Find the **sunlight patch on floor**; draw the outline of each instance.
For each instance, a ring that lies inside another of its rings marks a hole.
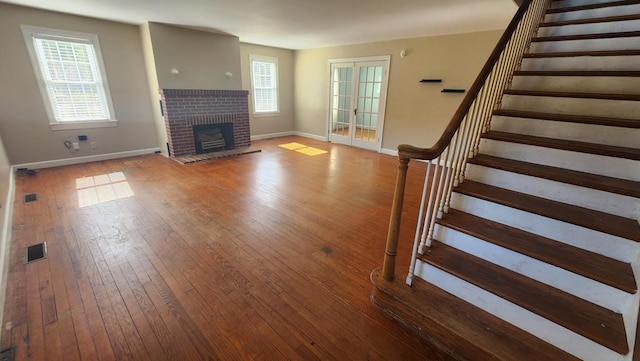
[[[290,150],[294,150],[307,147],[306,145],[300,143],[294,142],[291,143],[281,144],[280,143],[279,147],[284,148]]]
[[[291,143],[281,144],[280,143],[279,147],[286,149],[295,151],[299,153],[311,156],[313,156],[327,153],[327,151],[320,149],[308,146],[300,143],[294,142]]]
[[[95,176],[76,178],[76,187],[78,195],[78,203],[80,208],[134,196],[134,192],[130,188],[125,176],[122,172],[113,172],[115,173],[104,174]]]
[[[305,147],[307,148],[303,148],[295,150],[295,151],[306,155],[313,156],[327,153],[327,151],[312,147]]]

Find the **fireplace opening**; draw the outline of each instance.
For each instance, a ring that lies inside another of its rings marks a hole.
[[[194,125],[193,130],[196,154],[203,154],[213,152],[235,149],[233,131],[233,123],[222,123],[219,124]]]

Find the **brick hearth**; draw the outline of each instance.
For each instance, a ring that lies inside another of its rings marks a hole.
[[[233,123],[233,130],[235,149],[251,146],[248,101],[248,91],[240,90],[201,90],[179,89],[161,89],[160,92],[168,138],[169,149],[171,156],[187,156],[196,154],[193,130],[194,125]]]

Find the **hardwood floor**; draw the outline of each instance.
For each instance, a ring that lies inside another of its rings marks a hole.
[[[185,166],[159,155],[153,155],[41,170],[35,176],[17,175],[9,281],[1,348],[14,347],[17,360],[447,360],[451,358],[380,313],[370,302],[370,271],[381,265],[397,165],[395,157],[295,136],[254,142],[263,152]],[[25,265],[21,262],[25,246],[46,241],[49,258]],[[413,162],[409,169],[408,210],[412,208],[424,169]],[[292,141],[329,151],[313,157],[277,146]],[[398,278],[406,274],[411,244],[400,242]],[[416,214],[406,213],[401,239],[410,241]],[[39,196],[36,202],[23,203],[23,195],[34,192]]]

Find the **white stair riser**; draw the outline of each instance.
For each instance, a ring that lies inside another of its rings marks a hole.
[[[640,135],[640,128],[627,128],[599,125],[576,123],[538,119],[534,119],[500,116],[493,116],[491,123],[491,130],[499,131],[551,138],[562,139],[625,147],[634,147],[638,146]]]
[[[541,26],[537,34],[538,37],[553,36],[579,35],[586,34],[593,34],[617,32],[636,31],[640,30],[640,20],[629,20],[625,21],[605,22],[598,23],[582,24],[559,26]]]
[[[626,360],[624,357],[588,339],[539,316],[499,297],[430,265],[418,260],[416,267],[416,275],[442,289],[536,336],[584,360],[590,361],[615,360]]]
[[[625,311],[632,302],[632,295],[601,283],[557,267],[509,250],[455,230],[438,225],[434,234],[434,239],[455,248],[532,279],[559,289],[578,297],[618,313]]]
[[[599,254],[628,263],[635,262],[639,255],[637,243],[623,238],[607,234],[524,211],[454,192],[451,199],[451,208],[455,209],[532,233]]]
[[[640,206],[640,199],[594,189],[577,186],[545,179],[472,164],[468,164],[465,176],[466,179],[543,198],[624,217],[632,219],[640,218],[636,213]]]
[[[564,8],[583,5],[596,4],[611,2],[613,0],[565,0],[561,1],[555,1],[551,2],[550,7],[551,8]]]
[[[586,19],[604,17],[623,15],[634,14],[640,13],[640,4],[633,4],[635,5],[613,6],[602,8],[577,11],[562,12],[562,13],[547,14],[544,19],[544,22],[564,21],[569,20]]]
[[[538,71],[571,70],[593,71],[600,70],[636,71],[640,69],[640,56],[581,56],[579,57],[564,57],[542,58],[525,58],[522,63],[521,70]],[[625,79],[619,78],[622,83]]]
[[[514,76],[510,89],[525,90],[556,91],[575,92],[609,93],[618,94],[638,94],[640,87],[640,77],[594,77],[572,76]],[[640,118],[640,114],[634,114],[635,118]]]
[[[640,181],[640,162],[626,159],[555,149],[487,139],[482,139],[480,146],[481,153],[494,156],[518,160],[596,174],[631,180]]]
[[[629,119],[637,118],[640,113],[640,101],[612,100],[604,99],[575,98],[520,95],[504,95],[502,101],[502,108],[529,111],[534,111],[552,113],[584,115],[607,117]]]
[[[630,37],[628,38],[615,38],[597,39],[575,40],[554,41],[540,42],[532,42],[529,53],[556,52],[592,51],[615,50],[627,50],[640,49],[640,37]]]

